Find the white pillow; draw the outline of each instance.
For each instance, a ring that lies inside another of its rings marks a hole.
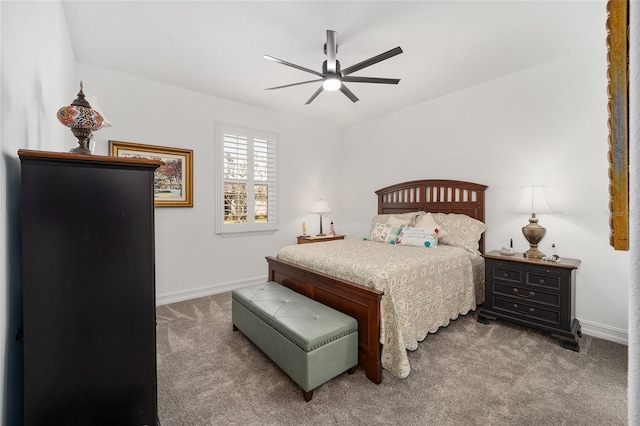
[[[398,237],[396,243],[398,245],[425,247],[429,248],[433,247],[437,247],[438,243],[436,228],[428,227],[430,228],[422,227],[403,227]]]

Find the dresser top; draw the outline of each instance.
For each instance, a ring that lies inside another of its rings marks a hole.
[[[498,249],[490,252],[483,254],[484,258],[492,259],[536,265],[542,265],[548,267],[555,267],[560,268],[575,269],[579,267],[581,260],[577,259],[567,258],[561,256],[559,262],[552,262],[540,260],[529,259],[525,257],[523,253],[515,253],[512,255],[502,255]]]
[[[21,159],[48,160],[74,162],[97,163],[120,164],[141,165],[154,166],[158,167],[164,164],[164,162],[157,160],[130,158],[96,155],[77,154],[73,153],[30,150],[18,149],[18,154]]]

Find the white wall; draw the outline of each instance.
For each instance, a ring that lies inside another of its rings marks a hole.
[[[97,96],[104,114],[114,126],[96,131],[93,142],[96,154],[108,154],[108,140],[194,149],[194,208],[156,208],[156,264],[158,301],[162,303],[223,291],[266,278],[267,270],[266,256],[274,255],[281,246],[295,243],[295,236],[301,234],[301,222],[306,221],[309,232],[318,232],[319,217],[308,213],[316,199],[322,198],[328,201],[335,213],[325,216],[325,222],[334,219],[339,222],[341,184],[336,171],[341,169],[341,133],[338,129],[272,111],[265,110],[151,81],[83,63],[77,63],[77,79],[85,82],[86,93]],[[280,230],[273,234],[245,237],[221,237],[214,233],[214,124],[216,120],[277,132],[279,136],[279,191]]]
[[[507,246],[512,237],[516,251],[526,251],[528,244],[519,229],[528,223],[528,216],[507,211],[516,203],[520,186],[530,184],[547,185],[552,204],[559,210],[558,214],[539,215],[540,225],[547,227],[547,235],[539,246],[544,253],[551,253],[551,244],[555,242],[559,256],[582,259],[582,264],[577,273],[577,315],[586,333],[622,342],[627,342],[629,253],[614,251],[609,245],[608,203],[607,116],[605,6],[598,22],[592,22],[584,50],[571,56],[510,75],[352,127],[345,132],[345,161],[352,166],[344,170],[344,220],[351,233],[365,235],[368,226],[362,220],[376,210],[374,190],[402,181],[429,178],[446,178],[470,181],[488,185],[486,204],[486,250],[492,250]]]
[[[65,20],[61,5],[56,2],[0,2],[1,53],[0,68],[1,80],[0,149],[2,153],[0,164],[0,197],[6,207],[0,210],[0,327],[0,401],[0,421],[6,425],[22,424],[22,343],[15,340],[22,323],[20,260],[20,210],[18,149],[61,150],[70,141],[75,140],[70,132],[56,121],[56,111],[61,106],[72,101],[78,88],[75,77],[74,62]]]

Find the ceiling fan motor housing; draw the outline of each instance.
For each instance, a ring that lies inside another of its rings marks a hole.
[[[322,68],[322,72],[323,74],[327,74],[328,73],[327,66],[327,62],[326,59],[323,63]],[[340,63],[337,59],[336,61],[336,70],[335,74],[340,75]]]

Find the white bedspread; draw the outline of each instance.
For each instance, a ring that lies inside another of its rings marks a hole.
[[[382,356],[382,367],[401,379],[409,375],[410,367],[406,350],[417,350],[418,343],[426,338],[427,334],[436,332],[440,327],[448,325],[451,320],[476,308],[484,299],[484,259],[477,253],[473,253],[460,247],[441,245],[435,248],[407,247],[369,241],[348,239],[343,240],[288,246],[278,252],[277,257],[282,260],[384,292],[381,305],[381,332],[380,341],[383,345]]]

